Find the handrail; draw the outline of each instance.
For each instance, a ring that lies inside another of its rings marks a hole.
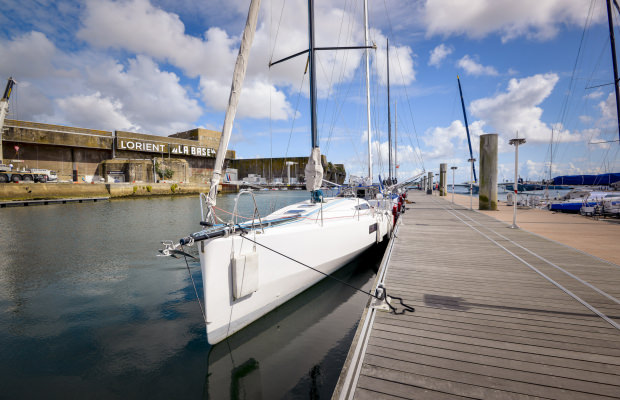
[[[251,190],[241,189],[235,199],[235,203],[232,216],[231,217],[231,224],[233,227],[239,223],[237,223],[238,215],[237,213],[238,209],[238,204],[240,197],[244,194],[250,194],[253,200],[254,206],[251,229],[254,230],[255,225],[255,221],[258,217],[259,225],[264,234],[264,229],[261,217],[257,205],[254,194]]]

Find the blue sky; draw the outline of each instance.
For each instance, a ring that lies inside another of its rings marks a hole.
[[[458,167],[456,181],[469,179],[467,143],[455,76],[461,77],[476,159],[480,134],[499,133],[499,180],[512,179],[514,172],[514,151],[507,141],[518,134],[528,141],[520,150],[520,175],[535,180],[549,175],[551,131],[554,135],[553,175],[620,171],[620,143],[592,144],[618,139],[613,85],[610,49],[604,0],[429,0],[423,1],[369,0],[370,35],[378,50],[371,52],[371,89],[374,172],[387,174],[387,112],[385,40],[390,39],[392,131],[395,123],[394,109],[398,109],[398,154],[400,179],[426,170],[437,172],[442,161]],[[81,1],[3,0],[0,4],[0,78],[14,77],[19,83],[11,100],[11,118],[97,129],[133,131],[164,136],[198,126],[221,130],[240,38],[250,0],[111,0]],[[307,48],[307,4],[305,0],[262,0],[258,27],[230,147],[242,158],[309,156],[308,81],[304,76],[305,56],[267,69],[269,59],[277,59]],[[320,52],[318,74],[319,95],[318,114],[321,149],[333,163],[344,163],[350,174],[365,175],[367,157],[363,51]],[[317,46],[363,45],[363,9],[361,0],[315,0]]]

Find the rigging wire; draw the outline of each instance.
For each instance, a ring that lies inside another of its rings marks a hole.
[[[279,19],[275,37],[273,43],[273,45],[270,57],[270,63],[273,59],[273,56],[277,42],[279,31],[281,25],[283,13],[286,1],[287,0],[283,0],[282,6]],[[270,37],[271,35],[271,28],[273,24],[272,22],[273,20],[273,12],[271,12],[270,33]],[[273,6],[273,2],[270,2],[271,6]]]
[[[284,254],[274,249],[267,246],[247,237],[247,232],[242,231],[241,236],[242,238],[247,240],[254,244],[281,256],[296,263],[334,280],[340,283],[364,294],[372,297],[380,301],[385,300],[388,296],[385,287],[382,295],[378,296],[370,292],[368,292],[350,284],[349,283],[334,276],[321,271]],[[404,303],[402,298],[394,296],[389,296],[390,298],[399,300],[403,308],[400,312],[387,301],[385,302],[390,308],[392,313],[400,315],[408,311],[411,312],[415,312],[414,308]]]
[[[197,289],[197,287],[191,272],[184,247],[185,246],[181,245],[181,250],[183,253],[184,258],[189,276],[191,280],[195,295],[198,302],[203,319],[203,320],[206,324],[206,315],[199,295]]]
[[[327,114],[327,107],[329,103],[330,97],[331,92],[333,87],[333,79],[338,57],[339,52],[337,51],[334,56],[329,82],[326,100],[324,104],[323,114],[321,124],[321,131],[323,129]],[[343,9],[336,43],[336,47],[339,47],[341,43],[342,32],[344,21],[345,12],[346,12],[347,3],[346,0]],[[345,53],[343,59],[346,55]]]
[[[326,154],[328,153],[335,128],[336,123],[340,116],[344,106],[344,101],[337,102],[340,95],[344,100],[350,91],[353,79],[351,79],[347,88],[346,93],[342,94],[338,86],[338,89],[333,97],[335,106],[333,110],[329,127],[328,143],[326,147]],[[344,52],[343,57],[343,65],[337,82],[344,82],[346,68],[349,61],[349,52]],[[353,1],[353,7],[350,13],[351,17],[349,19],[347,38],[352,38],[353,24],[353,15],[355,15],[355,11],[359,2]],[[346,8],[346,2],[345,4],[345,10]]]
[[[414,122],[412,108],[407,89],[403,82],[405,82],[401,64],[400,59],[398,55],[398,51],[395,51],[396,55],[396,59],[402,79],[405,96],[407,101],[407,105],[409,110],[409,114],[411,121],[416,140],[417,146],[418,147],[414,146],[409,133],[407,134],[407,138],[408,138],[413,150],[419,161],[422,166],[422,169],[425,170],[424,163],[419,142],[419,136]],[[391,36],[395,37],[394,33],[393,28],[387,7],[386,0],[383,1],[388,22],[390,29]]]
[[[289,150],[293,132],[296,120],[297,113],[300,101],[302,90],[305,80],[306,73],[302,74],[302,78],[298,92],[297,99],[296,103],[292,122],[286,149],[284,157],[284,162],[281,169],[280,174],[281,178],[284,174],[285,166],[288,155]]]
[[[591,23],[594,8],[595,0],[591,0],[589,10],[584,25],[573,68],[569,82],[567,93],[560,109],[558,119],[559,126],[564,126],[569,106],[569,100],[574,90],[576,72],[580,61],[585,38],[587,30]],[[560,132],[555,140],[555,144],[560,142]],[[548,153],[552,155],[551,148],[552,144],[550,140]],[[557,154],[557,145],[552,154]]]

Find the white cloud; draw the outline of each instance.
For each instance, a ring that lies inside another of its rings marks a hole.
[[[472,59],[469,55],[466,55],[460,59],[457,64],[459,67],[464,69],[467,74],[474,75],[482,75],[497,76],[498,74],[497,70],[491,66],[484,66]]]
[[[161,62],[167,62],[181,69],[190,77],[200,77],[202,92],[210,96],[204,100],[217,111],[222,111],[228,99],[231,79],[240,40],[240,36],[232,36],[220,28],[213,27],[206,31],[203,38],[187,34],[185,26],[177,14],[171,13],[154,6],[147,0],[131,0],[123,2],[101,0],[88,2],[82,29],[77,36],[102,49],[113,48],[147,55]],[[268,117],[265,101],[270,92],[276,95],[275,103],[272,95],[272,114],[281,119],[291,115],[289,103],[275,86],[286,86],[296,91],[300,85],[307,57],[301,56],[268,69],[268,63],[307,48],[307,25],[299,22],[299,10],[305,10],[307,5],[303,0],[288,1],[285,8],[275,4],[261,10],[244,85],[244,94],[238,116],[261,118]],[[317,46],[347,46],[363,44],[363,30],[360,25],[359,16],[328,3],[316,5],[315,12]],[[326,97],[332,94],[331,86],[352,80],[364,53],[360,50],[343,51],[321,51],[317,57],[317,83],[319,96]],[[394,47],[391,61],[408,85],[415,77],[411,49],[405,46]],[[269,26],[272,18],[279,18],[278,38],[274,48],[274,33]],[[384,37],[379,31],[372,31],[373,39],[378,43],[384,42]],[[379,63],[385,60],[385,55],[378,51]],[[385,72],[380,69],[380,78],[384,81]],[[403,79],[395,79],[394,84],[401,84]],[[307,79],[303,90],[307,94]],[[269,14],[275,9],[278,15]],[[347,28],[342,30],[343,20]]]
[[[17,118],[35,120],[48,120],[60,124],[77,124],[81,127],[99,129],[142,129],[148,133],[168,135],[177,131],[191,128],[202,113],[197,101],[191,98],[174,73],[163,71],[149,57],[141,56],[126,61],[126,67],[107,55],[87,50],[71,53],[60,50],[44,35],[38,32],[31,32],[5,42],[0,42],[0,51],[7,60],[0,68],[0,72],[6,70],[10,74],[17,74],[18,83],[12,100],[18,101],[19,114]],[[109,113],[109,117],[103,117],[105,112]],[[113,122],[120,124],[114,127]],[[97,124],[104,123],[105,127]]]
[[[437,127],[433,128],[426,133],[423,139],[427,146],[431,148],[431,150],[422,154],[425,160],[440,158],[448,158],[453,156],[455,152],[455,146],[452,140],[456,139],[460,142],[466,139],[466,130],[464,125],[459,120],[455,120],[447,127]]]
[[[409,46],[396,46],[392,43],[389,50],[390,60],[390,86],[404,85],[408,85],[416,79],[416,72],[414,68],[413,52]],[[373,60],[375,64],[373,69],[377,71],[379,78],[380,85],[387,85],[387,52],[385,46],[379,46],[375,52],[376,58]],[[377,31],[373,31],[373,36],[378,43],[386,43],[385,37]]]
[[[134,59],[130,59],[126,68],[112,60],[86,68],[86,78],[89,86],[121,102],[125,113],[133,124],[145,130],[145,133],[168,135],[180,130],[190,129],[202,113],[197,101],[190,98],[186,90],[180,85],[178,77],[173,73],[160,70],[157,64],[147,56],[138,56]]]
[[[52,60],[56,52],[55,45],[42,33],[33,31],[17,37],[10,41],[0,42],[0,54],[2,54],[2,62],[0,67],[0,71],[7,76],[19,74],[19,79],[31,79],[44,77],[54,73],[55,69],[52,64]]]
[[[597,90],[585,95],[586,100],[587,99],[597,99],[603,96],[604,94],[605,93],[601,90]]]
[[[614,93],[610,93],[606,100],[599,102],[599,108],[601,112],[603,119],[607,122],[611,120],[617,119],[617,113],[616,108],[615,97]]]
[[[244,85],[240,98],[237,113],[238,118],[248,117],[251,118],[267,118],[271,117],[274,120],[285,120],[293,115],[293,111],[283,92],[279,91],[273,86],[267,83],[254,80],[254,81]],[[214,80],[205,78],[200,80],[200,85],[204,102],[216,110],[222,110],[226,108],[231,87],[227,87]]]
[[[505,0],[473,0],[456,2],[452,0],[426,0],[423,12],[426,28],[428,35],[466,35],[472,38],[481,38],[494,33],[500,34],[503,42],[522,36],[533,39],[544,40],[552,38],[556,36],[561,25],[566,24],[581,26],[588,12],[591,2],[558,0],[523,0],[519,1]],[[602,6],[593,17],[596,22],[602,20]]]
[[[454,48],[450,46],[447,46],[443,43],[431,50],[428,65],[432,66],[439,67],[444,59],[454,51]]]
[[[140,126],[133,125],[123,113],[121,102],[104,96],[97,92],[89,95],[77,95],[65,98],[56,99],[55,103],[57,104],[62,120],[79,127],[95,127],[105,130],[139,130]]]
[[[510,79],[506,93],[501,93],[493,97],[483,98],[472,102],[470,107],[472,114],[480,119],[506,139],[512,138],[518,133],[519,137],[525,138],[531,142],[549,142],[551,135],[551,127],[541,121],[543,110],[539,105],[550,95],[559,79],[557,75],[551,73],[543,75],[539,74],[521,79]],[[576,134],[572,134],[558,126],[559,130],[555,132],[560,141],[576,141],[582,139]]]
[[[121,49],[140,54],[145,54],[161,61],[167,61],[183,69],[190,76],[194,77],[201,73],[212,73],[217,72],[216,64],[234,61],[234,56],[229,49],[234,41],[218,28],[213,28],[205,33],[205,40],[185,34],[185,26],[178,16],[153,6],[148,0],[135,0],[125,1],[91,0],[86,3],[86,12],[82,22],[83,26],[77,33],[77,37],[97,47],[105,49],[110,48]],[[211,62],[218,59],[217,63]]]

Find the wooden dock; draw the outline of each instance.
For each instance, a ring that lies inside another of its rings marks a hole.
[[[75,198],[53,199],[24,200],[8,201],[0,201],[0,208],[23,206],[41,205],[58,204],[91,202],[94,202],[107,200],[111,197],[90,197],[86,198]]]
[[[504,223],[485,215],[451,203],[444,199],[410,190],[408,208],[387,253],[377,278],[384,281],[388,294],[401,297],[416,309],[415,313],[396,315],[370,307],[365,310],[333,397],[337,399],[455,399],[459,398],[494,399],[599,399],[620,398],[620,267],[561,244],[518,229],[511,229]]]

